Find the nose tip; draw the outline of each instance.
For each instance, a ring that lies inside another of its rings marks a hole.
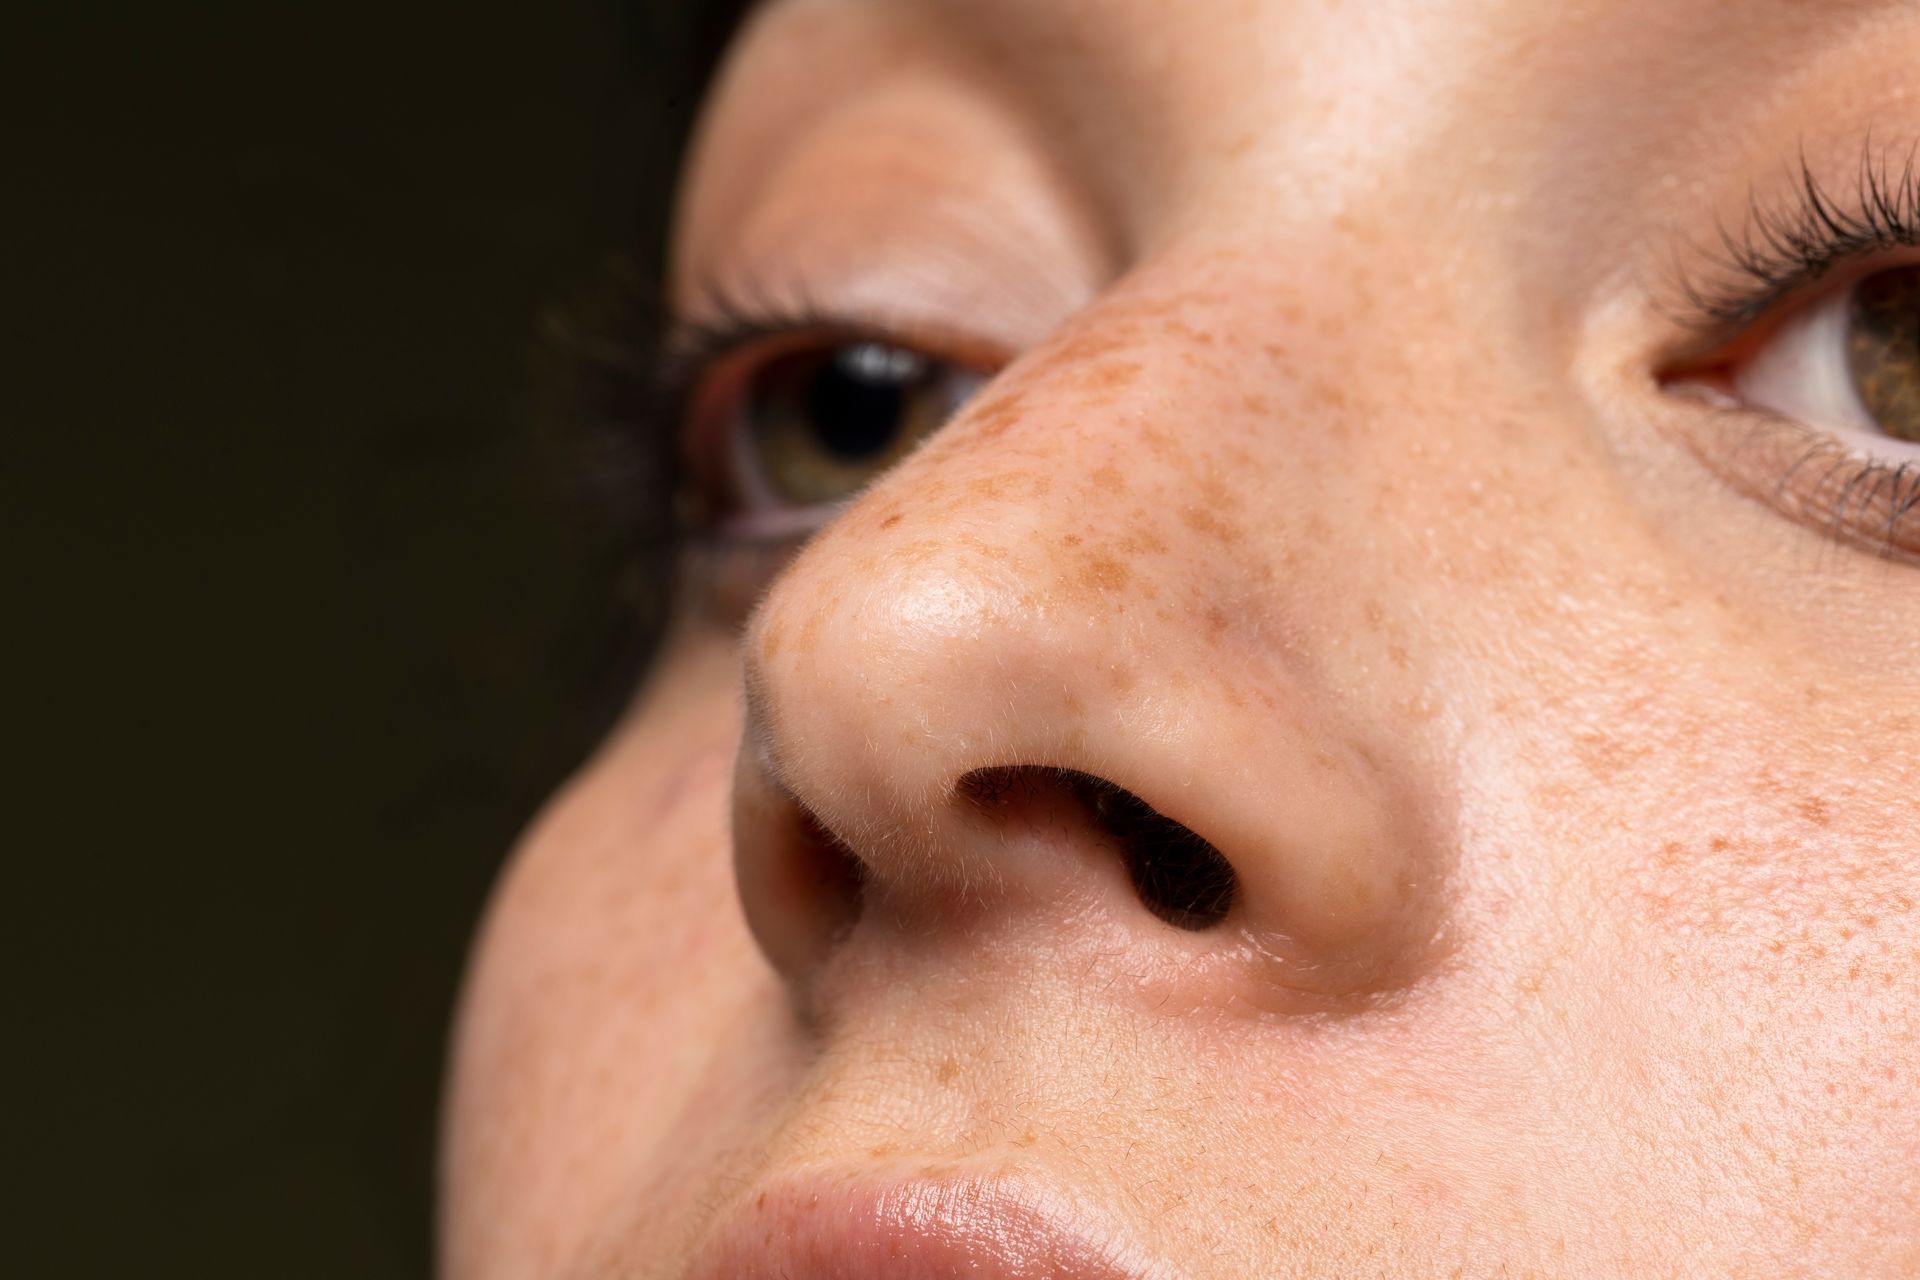
[[[1398,984],[1411,970],[1412,941],[1432,933],[1422,887],[1432,849],[1385,753],[1358,742],[1296,681],[1278,680],[1271,710],[1257,716],[1216,704],[1168,671],[1181,637],[1136,624],[1132,635],[1079,614],[1022,609],[991,555],[972,562],[909,545],[877,583],[866,556],[852,568],[872,585],[864,595],[846,590],[834,560],[801,558],[765,600],[747,639],[747,720],[733,798],[738,886],[752,932],[779,971],[803,988],[838,948],[862,936],[908,947],[987,928],[996,919],[1044,917],[1055,934],[1081,928],[1107,948],[1116,935],[1157,955],[1210,953],[1206,972],[1260,1006],[1306,994],[1344,997]]]

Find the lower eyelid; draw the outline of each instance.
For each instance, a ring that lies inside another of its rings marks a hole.
[[[1904,563],[1920,564],[1920,448],[1900,446],[1903,457],[1890,456],[1883,436],[1871,450],[1838,433],[1738,403],[1710,388],[1699,388],[1698,405],[1681,434],[1691,453],[1737,493],[1763,504],[1793,522],[1847,545]]]

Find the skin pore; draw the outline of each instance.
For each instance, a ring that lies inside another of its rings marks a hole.
[[[715,527],[694,537],[673,635],[622,725],[525,838],[479,939],[454,1049],[442,1229],[447,1276],[680,1279],[730,1241],[804,1233],[809,1203],[851,1186],[995,1187],[1148,1276],[1913,1276],[1920,1265],[1920,511],[1903,515],[1920,444],[1824,420],[1807,315],[1867,277],[1920,261],[1898,245],[1853,253],[1743,311],[1742,232],[1802,206],[1809,179],[1845,209],[1866,173],[1896,189],[1920,127],[1920,7],[1788,0],[1226,0],[776,0],[755,13],[712,94],[685,181],[673,254],[676,313],[698,325],[744,307],[785,334],[707,360],[678,423]],[[971,398],[933,433],[831,511],[742,502],[736,422],[753,408],[754,361],[851,334],[937,362]],[[1231,906],[1202,928],[1170,923],[1084,778],[1149,807],[1231,867]],[[1914,399],[1892,346],[1868,351],[1890,405]],[[1005,1275],[1057,1274],[1043,1258],[1008,1245]],[[797,552],[767,527],[820,524]]]

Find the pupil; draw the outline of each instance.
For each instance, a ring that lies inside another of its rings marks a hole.
[[[866,342],[841,348],[814,373],[806,392],[807,419],[822,448],[847,461],[867,460],[886,451],[896,440],[909,397],[917,392],[917,383],[925,374],[924,362],[908,351]]]

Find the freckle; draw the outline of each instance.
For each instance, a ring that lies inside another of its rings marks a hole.
[[[1105,463],[1090,474],[1090,480],[1101,489],[1116,493],[1125,493],[1129,487],[1124,476],[1112,463]]]
[[[1078,375],[1077,383],[1087,389],[1096,391],[1117,392],[1123,390],[1136,381],[1143,366],[1137,361],[1106,361],[1091,366]]]
[[[1124,589],[1130,579],[1130,573],[1126,566],[1112,556],[1100,553],[1093,553],[1088,556],[1080,576],[1082,583],[1097,590],[1106,591],[1116,591]]]
[[[869,1154],[871,1158],[882,1159],[892,1156],[897,1153],[898,1148],[890,1144],[883,1144],[870,1149]],[[761,1200],[764,1202],[764,1192]]]
[[[1172,320],[1167,323],[1168,330],[1178,336],[1201,345],[1212,345],[1215,339],[1213,334],[1197,329],[1184,321]]]
[[[1267,397],[1255,394],[1250,394],[1243,397],[1242,402],[1243,407],[1249,412],[1261,416],[1270,416],[1274,409]]]
[[[1224,543],[1238,542],[1239,534],[1210,510],[1203,507],[1189,505],[1181,510],[1180,516],[1184,524],[1194,532]]]
[[[1350,404],[1348,394],[1344,387],[1326,378],[1316,378],[1309,391],[1309,398],[1312,403],[1323,408],[1344,409]]]
[[[950,1056],[944,1059],[938,1070],[937,1077],[940,1084],[945,1085],[951,1084],[959,1075],[959,1067],[955,1059]]]
[[[991,440],[1001,435],[1020,418],[1024,396],[1023,392],[1005,392],[972,409],[966,416],[966,424],[980,440]]]
[[[1410,655],[1404,647],[1396,644],[1390,646],[1388,650],[1388,657],[1395,667],[1401,670],[1407,670],[1411,668],[1411,662]]]
[[[1222,511],[1230,513],[1238,511],[1243,504],[1239,494],[1228,484],[1220,473],[1217,464],[1209,462],[1207,474],[1200,480],[1200,494],[1207,504]]]
[[[826,614],[825,610],[815,610],[803,625],[797,647],[803,652],[811,652],[816,647],[820,632],[824,624]]]
[[[1178,442],[1162,429],[1155,427],[1144,427],[1140,433],[1141,439],[1156,456],[1164,460],[1168,460],[1179,457],[1181,452]]]
[[[1086,363],[1132,346],[1139,338],[1138,325],[1131,323],[1116,323],[1109,321],[1096,327],[1090,327],[1063,340],[1046,354],[1045,360],[1048,367]]]
[[[1079,535],[1070,533],[1063,536],[1062,541],[1067,547],[1079,547],[1082,543],[1082,539]]]
[[[1216,637],[1223,633],[1227,628],[1229,620],[1225,611],[1216,605],[1207,609],[1206,620],[1209,632]]]
[[[784,643],[784,633],[778,622],[768,625],[762,632],[760,638],[760,651],[763,658],[771,659],[779,653]]]
[[[1161,607],[1155,610],[1156,617],[1163,623],[1171,623],[1175,617],[1169,608]]]
[[[898,513],[894,513],[884,518],[880,523],[879,527],[884,530],[897,526],[903,520],[903,516]]]
[[[1799,814],[1809,822],[1821,826],[1828,826],[1831,822],[1831,811],[1826,802],[1818,796],[1808,796],[1798,806]]]

